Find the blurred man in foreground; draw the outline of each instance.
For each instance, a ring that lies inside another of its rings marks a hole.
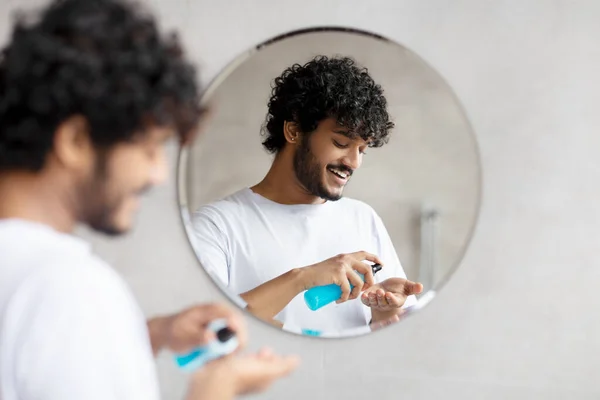
[[[71,233],[78,223],[109,235],[123,234],[131,228],[141,194],[166,179],[164,144],[175,135],[183,143],[188,143],[204,113],[199,107],[195,71],[186,60],[176,38],[162,39],[152,18],[134,6],[115,0],[63,0],[55,1],[34,20],[19,19],[0,61],[0,274],[0,397],[4,400],[158,399],[159,391],[153,358],[162,348],[181,353],[214,338],[205,326],[214,318],[226,318],[244,345],[246,332],[240,316],[222,305],[195,306],[178,314],[146,321],[123,278],[92,252],[88,244]],[[209,364],[190,379],[189,399],[230,399],[237,395],[262,390],[295,368],[296,358],[284,358],[264,350],[251,356],[230,356]]]

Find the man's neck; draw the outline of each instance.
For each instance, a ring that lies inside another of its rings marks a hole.
[[[52,184],[41,175],[24,172],[12,172],[10,173],[0,173],[0,219],[20,219],[43,224],[51,227],[60,232],[70,232],[74,229],[76,220],[72,211],[67,207],[64,194],[59,185]]]
[[[301,184],[298,180],[295,174],[292,161],[280,153],[275,159],[270,169],[262,181],[250,188],[252,191],[268,199],[277,203],[289,205],[304,204],[323,204],[325,200],[308,192]]]

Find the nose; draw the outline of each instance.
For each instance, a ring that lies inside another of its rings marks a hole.
[[[361,165],[362,161],[362,155],[359,149],[350,149],[342,161],[344,165],[353,170],[353,171],[358,169]]]

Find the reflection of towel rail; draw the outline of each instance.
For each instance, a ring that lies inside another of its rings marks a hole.
[[[437,260],[437,248],[436,244],[439,214],[437,210],[427,207],[422,207],[420,220],[421,228],[420,263],[419,276],[419,280],[424,286],[424,291],[432,289],[435,281],[435,272]]]

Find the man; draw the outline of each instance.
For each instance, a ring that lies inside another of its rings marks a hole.
[[[172,316],[156,318],[146,323],[128,287],[110,267],[92,253],[88,244],[70,233],[79,222],[113,236],[129,231],[141,193],[165,180],[164,143],[176,133],[184,144],[190,140],[203,111],[199,109],[195,72],[183,55],[176,39],[166,40],[160,37],[152,18],[131,5],[114,0],[56,0],[33,21],[19,20],[0,62],[0,397],[4,400],[109,400],[158,399],[159,393],[153,355],[164,349],[182,353],[215,338],[205,327],[214,318],[226,318],[244,344],[246,332],[239,315],[220,305],[196,306]],[[254,356],[230,356],[209,364],[190,379],[189,399],[230,399],[239,394],[262,390],[294,368],[298,360],[276,356],[265,349]]]
[[[254,314],[285,329],[296,331],[308,330],[335,336],[353,330],[397,321],[402,307],[416,303],[413,295],[422,292],[422,285],[407,280],[383,223],[371,207],[359,201],[342,197],[343,190],[353,173],[360,168],[366,148],[384,146],[393,126],[386,109],[387,103],[380,86],[350,58],[329,58],[320,55],[304,65],[293,65],[274,81],[265,125],[266,137],[262,145],[276,157],[263,181],[252,187],[243,189],[217,202],[202,207],[193,215],[194,244],[202,265],[243,299]],[[336,303],[311,312],[304,303],[302,292],[313,287],[335,283],[342,287],[342,296]],[[383,270],[373,277],[369,263],[382,263]],[[364,283],[356,272],[364,274]]]

